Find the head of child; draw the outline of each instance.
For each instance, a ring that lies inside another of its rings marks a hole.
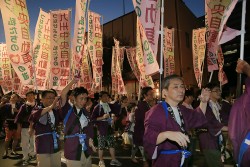
[[[87,89],[86,89],[83,87],[78,87],[74,89],[72,93],[73,94],[74,104],[76,107],[76,108],[80,109],[84,107],[85,107],[85,106],[87,102],[88,97],[88,93]]]
[[[136,108],[136,103],[130,103],[127,108],[128,111],[132,113],[134,113]]]

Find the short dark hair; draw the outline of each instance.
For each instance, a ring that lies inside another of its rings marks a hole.
[[[73,90],[69,90],[67,94],[67,97],[71,96],[72,94],[73,96]]]
[[[185,96],[189,97],[187,96],[193,96],[194,98],[194,95],[193,91],[192,91],[188,89],[188,90],[185,91]]]
[[[28,90],[30,91],[27,91],[25,95],[26,97],[30,94],[31,94],[35,95],[36,93],[32,90]]]
[[[223,90],[221,96],[223,99],[224,99],[231,96],[231,92],[228,90]]]
[[[109,93],[105,91],[101,91],[99,94],[99,98],[100,98],[104,95],[107,94],[105,95],[109,95]]]
[[[52,88],[49,90],[52,90],[55,94],[56,97],[58,95],[56,90]]]
[[[170,75],[164,78],[163,80],[162,89],[168,89],[170,84],[170,81],[174,79],[178,79],[182,81],[183,81],[183,78],[180,76],[176,74],[171,74],[173,75]]]
[[[51,93],[55,95],[56,96],[57,96],[56,92],[50,89],[46,90],[44,90],[41,95],[43,97],[41,98],[45,98],[47,94]]]
[[[83,87],[76,87],[73,91],[72,93],[74,97],[76,97],[81,94],[85,94],[85,92],[88,96],[88,92],[87,89],[86,89]]]
[[[127,96],[122,96],[120,100],[120,102],[122,102],[127,99],[128,99]]]
[[[215,87],[219,87],[220,88],[219,84],[217,83],[208,83],[205,87],[205,88],[209,88],[211,90],[215,88]]]
[[[152,87],[143,87],[141,91],[141,100],[143,100],[145,95],[147,95],[147,94],[150,90],[154,90],[153,89]]]
[[[132,108],[136,107],[136,103],[129,103],[129,104],[127,108],[128,111],[131,112]]]

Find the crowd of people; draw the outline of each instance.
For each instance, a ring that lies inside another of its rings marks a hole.
[[[177,75],[170,75],[163,80],[162,95],[164,100],[160,102],[155,99],[154,90],[150,87],[145,87],[141,89],[140,101],[129,101],[127,96],[117,96],[113,101],[105,90],[95,94],[95,98],[88,97],[88,91],[83,87],[78,87],[71,89],[79,80],[77,76],[64,88],[59,97],[54,89],[43,90],[40,95],[31,90],[27,92],[24,101],[14,92],[10,97],[6,95],[1,98],[0,108],[1,128],[5,130],[0,135],[5,135],[3,160],[8,158],[10,142],[11,142],[11,154],[16,155],[16,147],[20,140],[23,154],[23,165],[28,165],[31,160],[36,160],[39,167],[61,167],[61,145],[58,128],[61,123],[63,125],[64,143],[63,151],[67,167],[90,167],[92,163],[92,153],[97,151],[99,159],[99,167],[105,167],[103,156],[104,150],[108,147],[111,158],[110,165],[115,166],[123,166],[117,159],[115,149],[117,138],[122,137],[123,141],[122,145],[126,149],[131,149],[131,162],[140,163],[136,156],[137,150],[141,154],[144,167],[163,167],[192,166],[197,143],[206,160],[207,166],[212,167],[223,167],[225,162],[234,155],[235,163],[242,167],[250,166],[250,153],[249,144],[250,139],[249,110],[249,89],[250,65],[244,61],[238,60],[237,72],[244,73],[248,76],[246,84],[246,91],[235,103],[232,108],[232,96],[230,91],[222,90],[218,84],[210,83],[203,88],[198,98],[194,96],[194,91],[186,90],[183,79]]]

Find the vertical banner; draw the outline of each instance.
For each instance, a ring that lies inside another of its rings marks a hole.
[[[82,66],[81,62],[84,62],[82,61],[81,61],[83,50],[83,48],[85,44],[85,40],[86,36],[85,37],[86,27],[86,15],[88,8],[87,10],[88,4],[87,6],[88,0],[76,0],[75,22],[74,25],[74,35],[72,45],[72,50],[73,63],[72,65],[74,70],[75,68],[74,74],[77,75]],[[86,60],[86,56],[84,59]]]
[[[224,58],[223,53],[221,47],[222,46],[219,46],[218,55],[218,62],[219,68],[218,79],[222,86],[223,85],[229,82],[228,81],[228,80],[226,75],[224,71],[223,70],[224,62]]]
[[[115,39],[114,38],[115,47],[113,47],[113,51],[112,60],[114,60],[114,62],[112,62],[112,67],[114,67],[114,69],[112,69],[112,81],[113,79],[115,83],[114,90],[118,94],[127,94],[122,76],[122,74],[121,67],[123,63],[123,57],[125,56],[120,54],[124,54],[123,48],[120,48],[119,45],[119,41]],[[113,86],[112,87],[113,89]]]
[[[157,56],[158,44],[159,33],[160,21],[160,6],[161,0],[145,0],[143,1],[133,0],[133,4],[138,18],[139,18],[140,22],[141,23],[144,30],[145,30],[145,34],[146,38],[150,44],[150,46],[153,52],[155,57]]]
[[[175,73],[175,68],[174,51],[174,28],[168,29],[167,27],[165,28],[164,29],[164,34],[163,39],[164,43],[163,44],[164,64],[164,77],[171,75]]]
[[[51,43],[51,39],[50,34],[51,36],[50,27],[50,14],[45,12],[41,9],[40,10],[40,11],[38,19],[35,30],[34,42],[33,46],[34,50],[33,56],[34,55],[35,62],[36,82],[38,90],[45,90],[48,79],[51,72],[50,70],[51,64],[50,65],[51,59]]]
[[[137,80],[140,81],[140,71],[136,61],[136,48],[128,48],[130,49],[126,49],[126,53],[128,61],[133,72]]]
[[[143,52],[144,56],[143,59],[145,66],[145,73],[150,76],[155,74],[159,72],[159,65],[156,59],[156,57],[153,53],[149,43],[145,34],[145,32],[143,28],[138,19],[137,20],[137,30],[138,32],[139,30],[141,39],[140,38],[143,48]]]
[[[82,81],[81,79],[80,85],[87,89],[89,91],[89,95],[91,93],[92,83],[92,76],[90,64],[90,58],[88,53],[87,46],[84,46],[83,51],[83,55],[81,59],[80,58],[81,70],[81,75]]]
[[[146,72],[147,67],[146,66],[144,58],[145,56],[145,52],[143,57],[142,41],[139,26],[140,23],[139,22],[137,18],[136,41],[136,62],[140,71],[140,80],[139,78],[140,86],[143,87],[149,86],[153,88],[154,88],[154,84],[151,76],[148,76]],[[151,56],[155,58],[155,57],[151,55]],[[158,69],[159,71],[159,67],[158,65]],[[157,70],[157,67],[156,68]]]
[[[21,87],[20,85],[21,85],[20,79],[19,78],[15,71],[12,69],[12,73],[13,77],[12,79],[13,89],[14,92],[18,93]]]
[[[56,90],[61,90],[68,84],[70,75],[70,58],[71,60],[70,53],[70,10],[59,10],[57,11],[51,11],[50,15],[51,21],[50,19],[51,33],[50,35],[51,39],[51,63],[50,88],[52,88]]]
[[[226,1],[218,0],[206,0],[205,3],[205,23],[207,38],[207,55],[208,71],[210,72],[214,70],[218,70],[217,57],[218,46],[219,40],[225,24],[226,22],[237,2],[237,0],[230,0]]]
[[[118,58],[116,54],[117,54],[114,47],[112,47],[112,59],[111,70],[112,86],[112,94],[117,94],[118,92],[117,93],[118,88],[118,84],[117,71],[117,64]]]
[[[102,71],[103,59],[102,60],[103,53],[102,40],[103,32],[102,34],[102,29],[100,21],[100,15],[96,13],[88,11],[88,48],[90,55],[90,57],[92,62],[93,76],[93,85],[92,90],[100,91],[102,86]]]
[[[7,52],[9,55],[10,61],[13,67],[20,79],[23,84],[29,84],[31,80],[32,66],[32,57],[30,54],[30,44],[29,21],[29,17],[26,2],[26,0],[0,0],[0,5],[2,16],[4,28],[5,36],[7,47]]]
[[[0,44],[0,66],[1,72],[0,74],[1,78],[0,83],[4,94],[9,93],[11,91],[12,91],[13,86],[12,73],[11,65],[9,57],[7,53],[7,48],[6,44]]]
[[[206,28],[203,28],[199,29],[194,29],[193,32],[192,46],[193,52],[193,64],[195,77],[199,88],[201,88],[203,72],[204,64],[205,53],[206,47],[206,42],[205,38]]]

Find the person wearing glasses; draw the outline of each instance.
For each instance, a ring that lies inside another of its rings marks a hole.
[[[236,70],[239,73],[244,73],[247,77],[245,81],[245,87],[246,89],[244,93],[239,97],[237,99],[233,105],[231,111],[229,119],[229,135],[233,145],[234,151],[234,158],[238,165],[238,167],[249,167],[250,163],[250,101],[249,103],[250,97],[250,64],[243,60],[238,59]]]
[[[79,78],[75,78],[61,91],[61,106],[63,106],[61,110],[61,115],[63,119],[65,144],[64,145],[64,154],[66,161],[67,167],[91,167],[92,165],[91,155],[93,151],[96,152],[96,150],[93,144],[93,139],[94,135],[92,122],[90,121],[90,117],[89,113],[86,109],[86,106],[88,98],[88,91],[83,87],[77,87],[73,90],[71,94],[73,97],[73,104],[68,98],[67,100],[67,95],[70,89],[74,84],[78,82]]]
[[[59,135],[57,134],[57,130],[56,128],[61,120],[58,109],[55,109],[58,101],[58,97],[56,97],[56,92],[52,90],[44,90],[41,95],[42,99],[41,98],[42,105],[34,108],[29,118],[30,125],[32,125],[32,129],[30,133],[31,135],[33,129],[35,133],[35,147],[37,155],[37,157],[38,167],[61,167],[61,157],[59,141]]]

